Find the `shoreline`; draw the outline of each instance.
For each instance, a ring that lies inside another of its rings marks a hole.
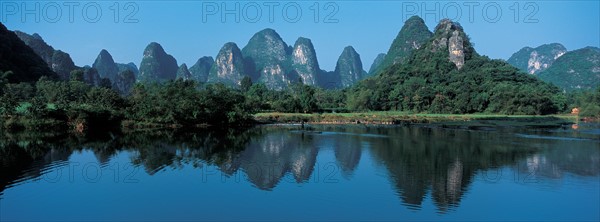
[[[330,113],[322,114],[281,113],[259,113],[254,115],[254,119],[261,124],[296,124],[331,125],[353,125],[357,124],[366,125],[414,125],[421,124],[451,126],[487,126],[492,127],[496,126],[533,127],[559,127],[564,125],[575,124],[585,119],[574,115],[547,115],[543,116],[523,115],[476,114],[412,114],[397,112],[369,112],[367,113],[344,113],[334,114]],[[598,122],[598,119],[593,119],[589,122]]]
[[[471,129],[493,127],[522,127],[545,128],[562,127],[568,125],[575,125],[581,122],[599,123],[600,119],[596,118],[587,118],[566,114],[546,115],[542,116],[526,115],[475,114],[413,114],[401,112],[376,112],[354,113],[315,113],[311,114],[295,113],[258,113],[253,115],[253,121],[238,125],[226,126],[215,126],[204,124],[189,126],[141,122],[136,122],[129,120],[123,120],[118,123],[113,123],[111,127],[106,128],[95,125],[87,125],[83,126],[79,123],[65,122],[49,119],[41,119],[34,121],[22,118],[12,122],[2,118],[0,128],[4,130],[16,132],[21,131],[41,131],[54,130],[77,133],[93,132],[110,128],[124,132],[154,130],[201,129],[218,128],[245,128],[250,126],[263,125],[362,125],[385,126],[400,126],[425,125],[448,128],[464,128]],[[16,124],[17,127],[11,126]]]

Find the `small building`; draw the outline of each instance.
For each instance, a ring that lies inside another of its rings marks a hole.
[[[575,107],[577,108],[573,108],[571,114],[575,115],[579,115],[580,110],[578,109],[580,108]]]

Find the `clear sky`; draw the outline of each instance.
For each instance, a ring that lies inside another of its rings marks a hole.
[[[197,59],[203,56],[215,56],[225,42],[236,42],[240,48],[244,47],[253,34],[265,28],[274,28],[288,45],[293,45],[298,37],[306,37],[312,40],[322,69],[333,70],[339,55],[345,46],[352,45],[361,56],[366,71],[378,53],[386,52],[407,18],[414,14],[424,18],[431,31],[442,17],[453,18],[461,23],[474,44],[477,51],[492,58],[506,59],[522,47],[556,42],[561,43],[569,50],[590,46],[600,47],[600,1],[457,1],[289,1],[285,2],[263,1],[112,1],[103,0],[93,2],[55,1],[19,1],[1,0],[0,5],[0,21],[11,30],[19,30],[29,33],[38,33],[53,47],[69,53],[78,66],[91,65],[101,49],[107,49],[118,63],[134,62],[137,66],[141,61],[143,51],[147,44],[154,41],[159,43],[182,64],[193,65]]]

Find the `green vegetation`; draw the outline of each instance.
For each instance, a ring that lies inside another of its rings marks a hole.
[[[254,119],[261,123],[301,123],[303,122],[317,124],[378,124],[382,125],[395,124],[431,124],[435,126],[446,127],[464,127],[468,128],[479,127],[557,127],[569,123],[576,122],[577,116],[573,115],[553,115],[543,116],[521,115],[480,114],[431,114],[415,113],[396,111],[374,111],[372,112],[336,113],[315,113],[311,114],[297,113],[258,113],[254,115]]]
[[[539,78],[547,82],[554,84],[562,89],[566,91],[575,91],[583,89],[593,89],[600,86],[600,79],[598,75],[600,71],[600,48],[592,47],[587,47],[582,49],[571,51],[558,58],[549,68],[539,73]]]
[[[347,103],[349,109],[362,111],[373,110],[388,110],[409,111],[419,113],[449,113],[456,114],[479,113],[486,113],[516,115],[539,115],[556,113],[566,110],[566,101],[565,97],[558,88],[521,72],[504,61],[491,59],[477,54],[464,33],[460,32],[462,40],[465,64],[459,70],[448,58],[448,49],[439,42],[449,38],[445,35],[450,32],[442,27],[438,27],[436,33],[432,39],[410,55],[406,64],[397,64],[372,77],[361,82],[349,90]]]
[[[117,129],[121,127],[121,122],[126,127],[179,127],[196,126],[204,124],[215,125],[237,125],[247,123],[250,119],[249,110],[245,104],[246,97],[239,91],[224,86],[220,84],[200,86],[194,81],[176,80],[162,84],[136,85],[128,97],[123,97],[108,86],[93,87],[83,82],[83,72],[78,70],[71,72],[71,81],[56,81],[43,77],[34,84],[24,82],[18,83],[9,83],[8,78],[13,72],[0,72],[0,118],[2,122],[1,127],[13,130],[71,129],[80,132],[108,128]]]
[[[573,109],[575,108],[579,109],[579,116],[585,117],[600,118],[600,87],[596,87],[595,91],[589,90],[578,91],[572,92],[567,94],[567,98],[569,106],[569,108]]]

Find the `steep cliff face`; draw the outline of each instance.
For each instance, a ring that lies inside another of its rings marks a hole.
[[[166,53],[160,44],[153,42],[148,45],[144,51],[142,61],[140,67],[139,81],[143,83],[154,82],[163,82],[175,79],[178,68],[177,62],[174,57]]]
[[[188,80],[193,80],[192,74],[191,73],[188,69],[187,65],[184,62],[179,68],[176,75],[178,77],[176,77],[177,79]]]
[[[317,77],[320,71],[320,70],[314,47],[310,39],[300,37],[296,42],[293,48],[291,60],[292,60],[292,68],[296,75],[301,79],[304,84],[309,85],[317,85]]]
[[[206,56],[201,58],[188,70],[191,72],[193,80],[200,82],[207,82],[210,71],[212,66],[215,62],[215,61],[211,56]]]
[[[100,52],[92,66],[92,67],[96,69],[101,78],[107,78],[114,82],[116,78],[119,73],[119,69],[117,65],[113,59],[112,56],[107,50],[104,49],[100,51]]]
[[[417,16],[413,16],[407,20],[406,20],[402,28],[392,43],[384,59],[378,67],[378,68],[372,71],[370,69],[369,73],[375,74],[392,65],[405,62],[408,57],[414,50],[418,49],[432,37],[432,33],[425,24],[424,20]]]
[[[264,29],[253,36],[242,50],[248,72],[253,81],[264,83],[269,89],[284,89],[291,81],[295,80],[296,76],[291,76],[289,72],[287,72],[289,69],[289,58],[291,49],[273,29]]]
[[[567,52],[566,48],[562,44],[556,43],[542,45],[535,48],[525,47],[520,50],[512,55],[507,61],[510,64],[529,74],[536,74],[550,67],[556,60]]]
[[[75,65],[69,54],[65,52],[59,50],[55,50],[53,47],[46,43],[40,35],[36,33],[32,35],[18,31],[13,32],[28,46],[39,56],[40,56],[53,71],[58,74],[59,78],[63,80],[68,80],[70,77],[70,72],[79,68],[75,66]]]
[[[229,42],[224,45],[219,52],[212,67],[208,78],[208,82],[221,82],[228,85],[239,87],[242,79],[246,76],[244,64],[244,59],[241,51],[235,43]]]
[[[334,73],[339,77],[340,81],[339,83],[341,87],[347,87],[352,85],[356,82],[362,79],[366,74],[366,73],[363,69],[361,60],[359,55],[352,46],[348,46],[344,48],[342,53],[338,59],[336,67]]]
[[[545,70],[538,73],[540,79],[554,84],[566,91],[570,91],[582,89],[593,89],[600,86],[600,48],[591,47],[584,48],[568,52],[556,59],[550,67]]]
[[[428,46],[428,50],[434,53],[445,53],[449,61],[455,64],[457,69],[461,69],[467,59],[470,59],[474,52],[475,52],[461,25],[448,19],[442,19],[435,30],[432,43]]]

